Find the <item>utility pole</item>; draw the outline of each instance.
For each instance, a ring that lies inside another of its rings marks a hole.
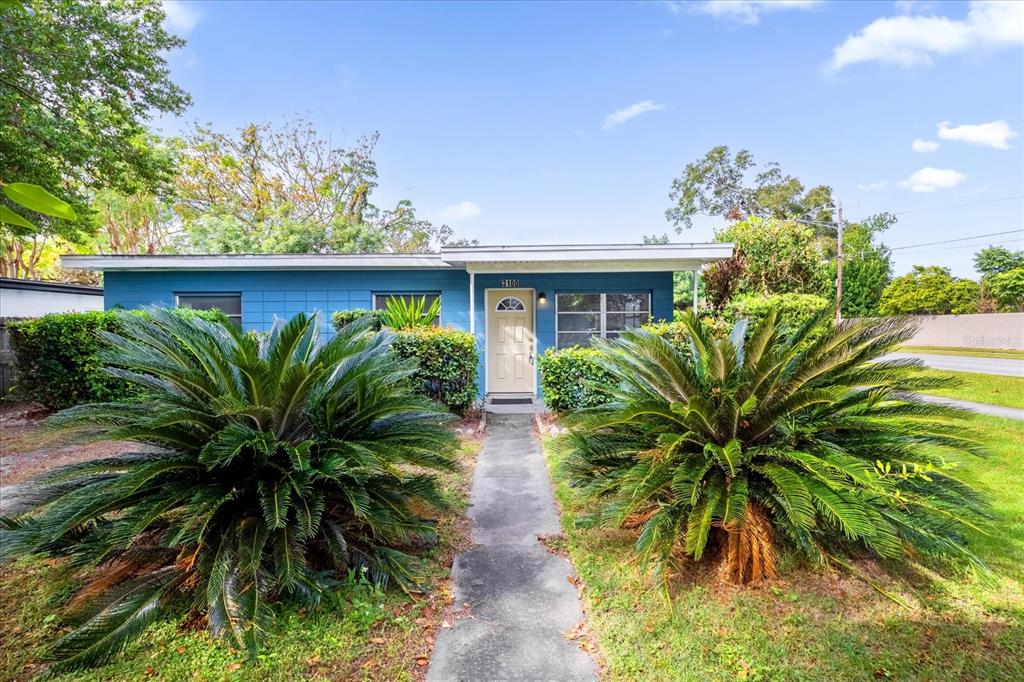
[[[842,299],[843,291],[842,287],[843,281],[843,266],[844,262],[843,245],[843,236],[845,225],[843,215],[843,210],[841,202],[837,202],[837,266],[836,289],[836,302],[835,321],[837,325],[842,321]]]

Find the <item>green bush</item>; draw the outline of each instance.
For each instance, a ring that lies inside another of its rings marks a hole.
[[[34,482],[26,514],[2,520],[0,561],[36,556],[64,557],[80,579],[75,597],[58,615],[67,617],[45,654],[53,673],[91,667],[112,659],[158,619],[203,617],[212,635],[224,638],[256,661],[281,601],[297,602],[308,608],[340,602],[339,589],[356,575],[385,588],[389,580],[409,591],[419,586],[423,575],[419,554],[437,541],[436,511],[447,505],[434,472],[454,469],[451,456],[457,442],[447,424],[452,417],[415,391],[406,379],[413,365],[387,350],[391,335],[368,333],[368,320],[323,340],[318,319],[300,313],[287,322],[279,321],[264,345],[236,329],[152,309],[148,319],[125,314],[121,334],[107,334],[102,359],[139,389],[137,401],[82,404],[51,417],[51,425],[72,428],[86,438],[131,443],[145,448],[54,469]]]
[[[125,382],[106,373],[99,355],[105,344],[98,332],[118,333],[122,328],[122,311],[110,310],[51,314],[38,318],[20,321],[10,326],[10,337],[15,356],[15,392],[20,397],[56,409],[83,403],[125,399],[130,389]],[[181,307],[173,313],[184,318],[199,318],[224,323],[229,319],[220,311],[201,311]],[[146,311],[129,311],[130,315],[146,316]]]
[[[350,310],[340,310],[333,313],[332,318],[332,323],[335,330],[339,331],[349,324],[357,320],[370,315],[374,320],[372,324],[374,330],[380,330],[382,326],[381,317],[382,311],[374,311],[362,309],[354,309]]]
[[[774,310],[781,325],[793,329],[797,328],[830,304],[826,298],[811,294],[798,294],[790,293],[764,296],[754,295],[744,295],[735,298],[728,303],[725,310],[725,317],[732,321],[747,320],[750,331],[765,321]]]
[[[446,405],[453,411],[461,412],[473,404],[478,394],[477,379],[479,356],[475,338],[468,332],[451,328],[429,327],[417,327],[406,330],[395,331],[391,349],[402,358],[414,359],[419,365],[413,378],[417,381],[423,394]]]
[[[978,312],[978,306],[981,293],[980,285],[972,280],[953,277],[948,268],[936,266],[915,266],[911,272],[895,279],[884,290],[880,305],[880,314],[888,316],[914,314],[940,315],[949,314],[966,314]]]
[[[550,409],[561,412],[577,410],[602,404],[608,400],[605,388],[612,379],[610,374],[598,368],[596,361],[598,354],[594,349],[574,346],[559,350],[550,347],[538,358],[542,393],[545,403]]]

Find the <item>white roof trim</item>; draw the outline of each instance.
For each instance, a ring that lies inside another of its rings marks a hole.
[[[693,270],[703,264],[729,258],[733,252],[732,243],[653,244],[618,244],[490,246],[443,248],[439,254],[357,254],[351,255],[295,254],[155,255],[67,255],[62,257],[63,267],[101,271],[170,270],[349,270],[412,269],[463,269],[473,272],[545,272],[566,271],[581,272]]]
[[[451,265],[441,260],[440,254],[360,254],[338,255],[304,254],[228,254],[224,255],[66,255],[61,257],[62,267],[98,271],[135,270],[364,270],[397,269],[451,269]]]

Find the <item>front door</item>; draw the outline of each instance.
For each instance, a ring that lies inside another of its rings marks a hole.
[[[488,389],[490,393],[531,393],[535,392],[534,377],[534,351],[535,347],[534,326],[533,293],[531,289],[502,289],[488,291],[486,296],[487,314],[487,352],[486,363],[488,375]]]

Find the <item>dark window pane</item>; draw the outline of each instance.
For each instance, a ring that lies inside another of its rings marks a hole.
[[[558,349],[570,347],[576,345],[586,347],[591,345],[591,340],[596,337],[588,333],[567,333],[559,332],[557,336],[557,345]]]
[[[177,303],[178,307],[200,310],[221,310],[237,328],[241,328],[241,294],[187,294],[177,296]]]
[[[645,312],[643,313],[608,313],[606,317],[606,329],[610,332],[639,327],[650,321],[650,314]]]
[[[600,294],[558,294],[557,299],[557,308],[559,312],[600,312],[601,300]]]
[[[600,332],[600,314],[578,313],[559,313],[557,323],[557,327],[558,331],[576,332]]]
[[[607,311],[612,312],[632,312],[637,311],[646,312],[650,312],[650,294],[646,293],[611,293],[606,295],[606,303]]]

